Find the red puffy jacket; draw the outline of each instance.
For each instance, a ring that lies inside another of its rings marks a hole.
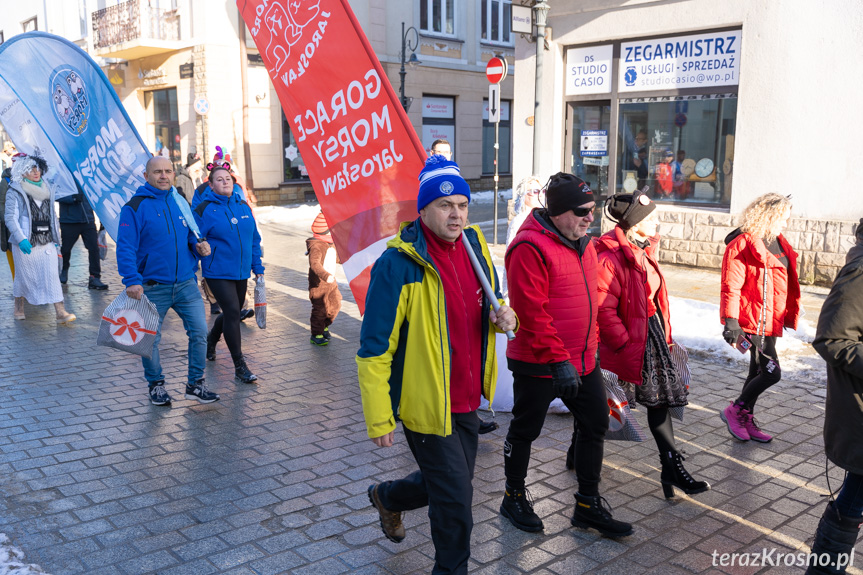
[[[724,325],[726,318],[736,318],[744,332],[757,335],[782,336],[784,326],[796,330],[799,315],[801,294],[797,270],[798,255],[781,234],[777,239],[788,260],[788,269],[769,252],[761,239],[735,230],[726,239],[727,246],[724,254],[721,279],[720,318]]]
[[[597,316],[598,310],[597,287],[597,257],[593,242],[583,237],[580,245],[584,247],[582,255],[546,223],[545,210],[534,210],[521,227],[507,251],[505,261],[511,306],[519,318],[519,335],[507,345],[507,359],[545,367],[549,364],[570,360],[578,373],[582,375],[592,372],[596,366],[595,356],[598,344]],[[540,370],[529,373],[539,375]]]
[[[651,238],[650,244],[644,251],[626,239],[624,230],[617,226],[597,240],[597,250],[599,261],[598,277],[599,295],[599,323],[600,341],[599,348],[602,367],[616,374],[623,381],[640,384],[642,380],[642,368],[648,332],[648,290],[646,266],[653,265],[659,274],[661,281],[656,298],[664,325],[667,343],[671,344],[670,314],[666,284],[655,256],[660,237]]]

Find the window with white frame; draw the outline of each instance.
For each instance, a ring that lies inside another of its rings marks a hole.
[[[419,0],[420,14],[420,27],[423,32],[449,36],[454,36],[456,32],[455,27],[455,4],[456,0]]]
[[[510,29],[511,25],[511,0],[481,0],[481,15],[482,41],[506,44],[512,44],[513,42]]]

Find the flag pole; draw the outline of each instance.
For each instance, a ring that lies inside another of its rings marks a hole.
[[[494,311],[497,313],[500,307],[500,305],[494,292],[491,287],[489,281],[481,267],[477,257],[471,246],[467,237],[463,230],[460,236],[465,247],[472,266],[486,296],[491,301]],[[506,335],[508,340],[512,340],[516,337],[512,330],[507,330]]]

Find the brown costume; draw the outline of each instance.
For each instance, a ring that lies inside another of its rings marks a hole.
[[[324,263],[327,256],[328,250],[335,250],[333,244],[316,238],[308,238],[306,242],[309,258],[309,296],[312,306],[310,322],[312,336],[323,335],[325,328],[332,324],[339,312],[342,298],[334,277],[331,283],[326,282],[333,275],[324,268]]]

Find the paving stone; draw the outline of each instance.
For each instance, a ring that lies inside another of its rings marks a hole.
[[[434,552],[426,509],[405,514],[407,538],[399,545],[385,539],[365,493],[370,483],[403,477],[417,468],[399,427],[393,448],[377,450],[367,438],[356,382],[355,357],[361,324],[354,298],[344,289],[344,308],[334,324],[332,345],[321,349],[308,345],[307,259],[303,256],[307,224],[261,225],[265,244],[287,248],[266,250],[271,315],[267,331],[243,325],[244,350],[260,379],[257,386],[237,386],[223,345],[215,362],[207,362],[207,379],[222,395],[222,401],[204,406],[178,398],[170,409],[153,408],[147,400],[139,359],[81,342],[95,333],[102,308],[121,288],[110,256],[104,275],[112,287],[106,295],[86,290],[86,252],[76,245],[66,298],[79,319],[71,329],[57,329],[37,307],[25,322],[12,322],[8,270],[0,265],[0,388],[10,400],[0,406],[0,527],[28,557],[54,575],[207,574],[303,573],[410,574],[430,571]],[[790,550],[807,548],[824,505],[823,382],[780,382],[759,401],[759,422],[776,437],[769,445],[733,441],[717,414],[738,393],[746,368],[693,356],[690,366],[695,379],[685,423],[674,425],[692,475],[712,482],[711,492],[665,500],[661,493],[655,443],[606,442],[601,490],[619,518],[635,522],[635,534],[616,541],[569,525],[577,477],[562,466],[574,423],[570,415],[550,415],[533,449],[528,482],[546,530],[530,535],[514,528],[498,511],[504,483],[502,445],[512,415],[496,413],[501,429],[480,439],[474,485],[474,525],[470,571],[481,575],[523,573],[534,575],[645,573],[751,573],[752,569],[713,567],[712,552],[739,552],[769,546]],[[187,343],[179,319],[171,311],[165,319],[161,351],[171,393],[181,395]],[[32,365],[64,348],[64,359]],[[835,491],[842,478],[834,468],[830,482]],[[644,423],[644,409],[635,414]]]

